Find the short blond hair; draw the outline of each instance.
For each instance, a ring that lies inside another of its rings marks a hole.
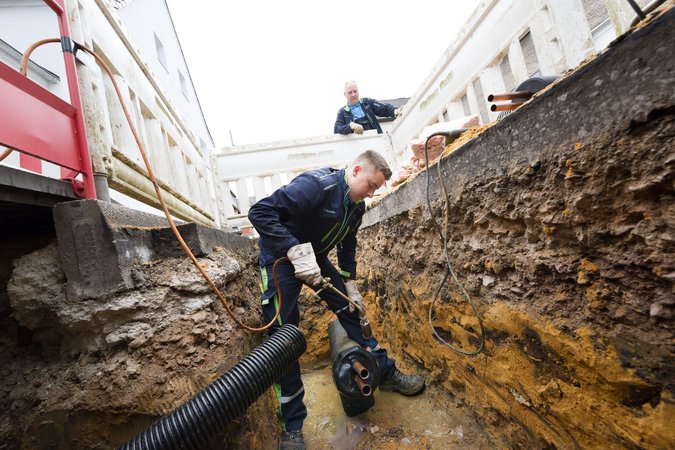
[[[353,167],[357,165],[362,164],[366,162],[372,165],[377,171],[381,172],[384,176],[385,180],[389,180],[392,176],[392,172],[387,162],[383,156],[379,153],[373,150],[367,150],[357,156],[351,163],[350,167]]]

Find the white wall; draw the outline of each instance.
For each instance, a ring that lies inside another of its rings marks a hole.
[[[203,149],[207,154],[214,147],[214,143],[204,119],[194,87],[191,80],[189,70],[186,62],[167,7],[164,0],[135,0],[128,5],[116,11],[120,18],[122,25],[137,48],[143,59],[165,91],[167,95],[199,142],[199,138],[204,145]],[[166,66],[158,59],[155,36],[159,39],[164,48]],[[180,75],[184,78],[185,93],[181,86]],[[152,20],[147,19],[152,16]]]
[[[458,34],[456,41],[447,49],[406,106],[404,116],[395,122],[390,131],[393,150],[398,160],[402,160],[407,143],[426,126],[440,120],[448,121],[465,115],[461,103],[462,96],[466,94],[471,114],[478,114],[488,106],[486,98],[489,93],[498,93],[506,89],[505,76],[500,67],[501,60],[507,55],[512,76],[516,86],[533,74],[526,64],[527,57],[522,48],[521,39],[529,32],[535,48],[540,75],[559,75],[572,68],[608,44],[619,33],[624,32],[635,14],[625,0],[604,0],[603,12],[610,25],[591,30],[582,0],[484,0]],[[488,111],[486,121],[495,121],[499,113]],[[483,96],[477,97],[476,87],[481,87]],[[639,0],[639,4],[644,5],[647,0]]]
[[[384,135],[379,134],[374,130],[370,130],[361,135],[335,135],[316,137],[224,148],[214,155],[215,170],[217,174],[216,182],[218,186],[221,216],[221,223],[226,223],[231,227],[245,227],[249,225],[246,215],[250,206],[293,178],[299,173],[307,170],[324,167],[343,168],[364,150],[374,150],[380,152],[393,167],[393,156],[388,152]],[[230,189],[237,195],[236,201],[230,197]],[[233,209],[233,204],[237,204],[240,210],[237,214]]]

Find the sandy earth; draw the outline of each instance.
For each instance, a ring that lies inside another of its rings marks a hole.
[[[501,177],[479,177],[467,183],[450,203],[448,252],[459,278],[482,315],[486,332],[485,350],[475,358],[459,356],[435,338],[428,323],[428,310],[446,269],[440,242],[425,204],[362,230],[359,266],[367,273],[360,287],[367,295],[372,327],[397,353],[409,355],[453,394],[467,403],[488,426],[508,441],[530,447],[583,447],[668,448],[675,442],[673,392],[675,335],[673,326],[675,255],[674,161],[675,121],[670,113],[636,124],[618,135],[595,136],[592,144],[549,149],[536,164],[510,168]],[[479,342],[479,325],[456,283],[447,283],[434,307],[433,324],[438,333],[456,347],[471,351]],[[445,202],[433,201],[433,213],[443,225]]]
[[[304,428],[308,449],[333,449],[340,450],[363,449],[397,449],[401,448],[418,449],[456,449],[463,448],[488,449],[506,446],[496,440],[476,422],[471,411],[453,403],[445,390],[432,384],[420,396],[406,397],[396,393],[375,391],[375,405],[365,413],[353,418],[346,417],[338,394],[333,383],[330,366],[321,369],[309,371],[303,376],[307,393],[305,398],[308,406],[308,415]]]

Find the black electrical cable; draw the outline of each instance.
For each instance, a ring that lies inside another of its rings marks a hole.
[[[426,172],[426,201],[432,221],[436,229],[443,244],[443,251],[446,264],[446,272],[434,296],[429,308],[429,324],[435,336],[444,344],[456,352],[468,356],[474,356],[480,353],[484,347],[485,339],[485,333],[482,319],[469,295],[457,277],[453,269],[448,252],[447,233],[449,213],[449,206],[448,195],[446,187],[442,177],[440,159],[436,163],[439,182],[442,187],[445,203],[445,232],[444,234],[434,216],[431,204],[429,190],[430,192],[430,180],[428,150],[428,145],[429,139],[435,136],[444,136],[446,139],[446,145],[458,138],[465,129],[458,129],[451,132],[440,132],[434,133],[428,136],[425,142],[424,149]],[[478,348],[470,352],[454,347],[440,336],[436,330],[432,322],[433,308],[436,301],[450,274],[460,289],[473,311],[478,321],[480,329],[480,342]]]

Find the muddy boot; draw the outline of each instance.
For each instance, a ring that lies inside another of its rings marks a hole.
[[[425,378],[418,375],[405,375],[396,368],[394,367],[390,372],[381,378],[379,386],[381,391],[396,391],[404,395],[409,396],[415,395],[421,393],[425,387]]]
[[[303,435],[301,430],[292,430],[288,431],[282,432],[279,444],[279,450],[306,450]]]

